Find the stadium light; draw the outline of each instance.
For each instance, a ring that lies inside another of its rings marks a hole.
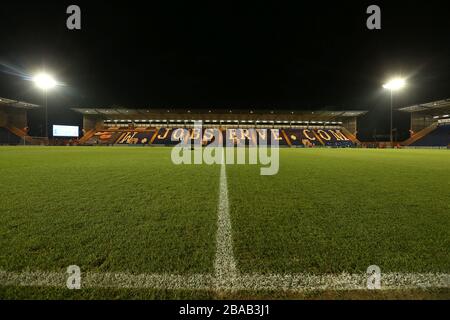
[[[392,148],[393,146],[393,92],[401,89],[405,87],[406,83],[405,79],[398,77],[397,77],[390,80],[383,85],[384,90],[385,89],[390,90],[390,142]]]
[[[383,88],[393,91],[395,91],[399,90],[405,86],[406,85],[406,81],[404,79],[400,78],[394,78],[392,79],[383,85]]]
[[[45,117],[45,135],[48,141],[49,136],[48,133],[48,112],[47,91],[56,87],[57,83],[57,81],[51,75],[44,72],[40,72],[33,77],[32,80],[36,86],[37,87],[42,90],[44,95]]]
[[[56,80],[50,75],[42,72],[43,73],[39,73],[33,77],[33,81],[37,87],[41,89],[46,91],[55,87],[57,84]]]

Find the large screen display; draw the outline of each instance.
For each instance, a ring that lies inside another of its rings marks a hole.
[[[77,126],[54,125],[53,125],[53,136],[56,137],[79,137],[79,127]]]

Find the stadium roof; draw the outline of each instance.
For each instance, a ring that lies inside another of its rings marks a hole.
[[[180,120],[209,120],[213,119],[224,120],[301,120],[305,121],[342,119],[358,117],[368,112],[366,111],[294,111],[296,110],[288,111],[273,110],[229,109],[155,109],[138,109],[116,108],[72,108],[73,111],[86,115],[99,116],[105,119],[157,119]]]
[[[440,100],[422,104],[419,104],[402,108],[399,109],[400,111],[412,113],[419,112],[428,114],[433,115],[438,115],[444,112],[450,112],[450,99],[446,99],[444,100]]]
[[[0,107],[10,107],[28,109],[32,109],[40,107],[39,105],[31,104],[31,103],[14,100],[4,98],[0,98]]]

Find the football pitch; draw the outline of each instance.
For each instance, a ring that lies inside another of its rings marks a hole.
[[[0,299],[31,298],[98,299],[106,298],[145,299],[270,298],[450,298],[450,150],[302,149],[280,149],[279,174],[261,177],[259,165],[174,165],[171,160],[171,148],[135,147],[0,147]],[[66,287],[67,269],[71,264],[81,268],[81,289],[70,290]],[[367,290],[367,267],[377,265],[381,271],[381,290]]]

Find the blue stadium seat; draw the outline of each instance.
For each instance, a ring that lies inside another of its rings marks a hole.
[[[0,145],[16,145],[21,144],[22,141],[21,138],[15,135],[7,129],[2,127],[0,127]]]
[[[427,135],[410,145],[413,146],[431,146],[429,147],[438,146],[446,146],[450,145],[450,124],[444,124],[446,125],[441,125]]]

